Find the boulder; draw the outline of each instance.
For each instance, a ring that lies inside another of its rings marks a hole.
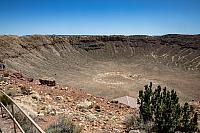
[[[92,114],[88,114],[86,117],[86,119],[87,119],[92,122],[96,120],[97,118],[94,114],[90,113]]]
[[[49,106],[46,106],[46,110],[45,110],[47,114],[56,115],[56,109],[54,109],[51,105],[47,105]]]
[[[40,79],[39,80],[39,81],[41,85],[54,86],[56,85],[56,83],[54,78],[49,78],[45,77]]]
[[[77,105],[79,109],[88,109],[92,108],[92,102],[88,101],[83,101],[85,102],[82,102]]]

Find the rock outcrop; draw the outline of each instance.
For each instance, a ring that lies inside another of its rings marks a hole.
[[[47,77],[39,79],[39,81],[41,85],[54,86],[56,85],[55,79],[51,78],[45,78]]]

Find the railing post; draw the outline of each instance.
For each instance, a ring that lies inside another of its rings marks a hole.
[[[3,112],[2,105],[0,103],[1,113],[3,119]]]
[[[16,127],[14,119],[15,119],[14,111],[13,102],[11,105],[13,118],[14,129],[14,133],[16,133]]]

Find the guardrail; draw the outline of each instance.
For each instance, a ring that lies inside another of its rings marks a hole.
[[[21,109],[22,108],[18,106],[11,97],[9,97],[6,93],[1,90],[0,89],[1,96],[2,96],[6,97],[8,101],[7,100],[8,104],[4,105],[0,100],[0,105],[2,118],[4,114],[3,108],[4,109],[6,113],[10,116],[13,121],[14,127],[14,133],[17,133],[17,126],[20,131],[20,132],[25,133],[45,133],[34,121],[34,120]]]

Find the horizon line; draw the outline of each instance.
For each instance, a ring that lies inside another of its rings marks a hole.
[[[152,35],[154,34],[149,35],[151,34],[26,34],[22,35],[12,34],[0,34],[0,36],[159,36],[174,35],[187,35],[185,36],[190,35],[195,35],[193,36],[198,35],[200,35],[200,33],[194,34],[190,34],[174,33],[169,33],[165,34],[160,34],[154,35],[156,34]]]

